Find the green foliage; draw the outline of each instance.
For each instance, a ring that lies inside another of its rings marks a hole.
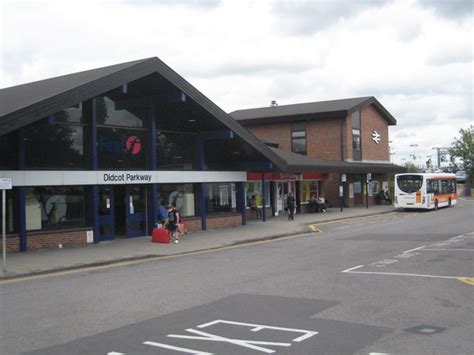
[[[408,162],[403,165],[407,168],[407,173],[418,173],[419,171],[419,169],[413,164],[415,163]]]
[[[449,153],[452,158],[457,158],[461,160],[463,165],[463,169],[467,171],[469,175],[468,178],[470,183],[472,180],[473,171],[474,153],[474,142],[473,140],[474,126],[471,125],[468,129],[460,129],[459,133],[461,137],[456,138],[449,149]]]

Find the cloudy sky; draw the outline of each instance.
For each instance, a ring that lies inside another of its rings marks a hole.
[[[473,0],[253,0],[83,0],[79,1],[17,0],[0,0],[1,37],[0,88],[93,68],[154,56],[159,57],[227,112],[244,108],[267,106],[275,99],[279,105],[363,96],[374,96],[398,119],[398,125],[390,130],[395,162],[413,161],[410,155],[416,153],[420,165],[430,154],[435,161],[435,152],[432,147],[448,147],[460,129],[473,124],[474,39]]]

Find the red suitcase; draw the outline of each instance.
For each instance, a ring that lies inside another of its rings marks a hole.
[[[151,241],[153,242],[162,243],[170,243],[170,237],[168,229],[162,228],[154,228],[152,231],[152,237]]]

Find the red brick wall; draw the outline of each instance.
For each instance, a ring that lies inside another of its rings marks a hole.
[[[28,250],[31,250],[45,248],[57,248],[60,243],[63,247],[78,246],[83,246],[87,244],[87,238],[86,234],[87,230],[78,230],[70,229],[72,230],[52,231],[32,232],[27,234],[27,246]]]
[[[207,221],[207,228],[210,229],[214,229],[234,226],[238,226],[242,224],[242,215],[239,213],[234,215],[218,216],[208,216]]]
[[[281,150],[291,151],[291,128],[290,123],[280,123],[278,124],[271,124],[263,126],[247,126],[246,128],[251,131],[254,135],[260,139],[264,139],[272,141],[278,143]]]
[[[20,240],[18,235],[11,234],[13,235],[6,235],[6,248],[7,252],[16,252],[20,251]],[[3,243],[0,243],[0,252],[3,252]]]
[[[307,156],[320,159],[333,160],[341,160],[341,139],[340,135],[341,131],[341,119],[323,119],[321,120],[309,121],[307,125]]]
[[[388,122],[384,119],[383,119],[377,111],[371,106],[365,106],[361,111],[361,140],[362,160],[377,160],[388,161],[390,160],[389,149]],[[372,139],[372,134],[375,129],[381,136],[381,140],[379,144],[375,143]]]

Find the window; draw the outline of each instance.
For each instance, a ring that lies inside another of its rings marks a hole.
[[[38,122],[30,125],[24,128],[25,164],[27,169],[50,169],[54,168],[71,169],[82,169],[86,167],[87,163],[87,158],[84,152],[84,131],[85,125],[73,123],[62,123],[53,115]],[[67,117],[63,115],[65,122]]]
[[[12,170],[16,170],[18,167],[18,131],[15,131],[2,136],[0,136],[0,151],[2,152],[0,155],[0,169]]]
[[[315,195],[316,197],[319,195],[318,190],[318,182],[319,181],[316,180],[312,181],[302,181],[300,187],[300,202],[302,203],[307,202],[310,200],[311,196]]]
[[[97,124],[100,126],[120,126],[134,128],[143,128],[145,120],[150,107],[150,102],[144,98],[134,97],[130,95],[117,92],[117,89],[103,96],[99,96],[96,100],[97,104]]]
[[[236,187],[234,183],[211,183],[206,185],[206,209],[208,213],[225,213],[238,212],[237,203],[236,191]]]
[[[246,196],[247,206],[249,206],[249,202],[253,194],[256,198],[256,203],[258,207],[262,207],[262,185],[261,181],[257,182],[247,182],[246,185]],[[270,184],[269,182],[265,182],[265,197],[266,207],[270,207]]]
[[[16,213],[15,202],[16,196],[15,190],[9,189],[11,190],[6,190],[6,220],[5,218],[6,226],[6,233],[12,233],[16,231]],[[1,190],[0,193],[0,220],[3,215],[3,207],[1,201],[2,197],[1,196]],[[0,224],[0,233],[2,228]]]
[[[157,134],[157,143],[156,147],[157,157],[157,166],[159,170],[193,170],[193,167],[195,159],[196,135],[182,132],[171,132],[159,131]]]
[[[360,110],[353,112],[351,116],[352,124],[352,138],[353,156],[353,160],[361,161],[361,129]]]
[[[182,217],[187,217],[195,215],[195,207],[196,203],[194,189],[194,184],[163,184],[159,186],[158,197],[158,206],[160,206],[162,200],[165,205],[174,204],[176,205],[176,208]]]
[[[306,154],[306,126],[304,122],[302,123],[297,123],[292,125],[291,138],[292,148],[292,152],[302,154]]]
[[[402,191],[406,193],[413,193],[417,191],[422,187],[423,183],[423,177],[418,175],[402,175],[397,177],[397,182],[398,188]]]
[[[26,203],[25,207],[26,219],[26,230],[32,230],[59,229],[74,227],[80,227],[85,225],[84,200],[84,191],[83,187],[67,186],[69,187],[44,187],[28,188],[26,191]]]
[[[146,136],[146,131],[140,130],[116,128],[101,127],[97,129],[97,136],[98,142],[97,146],[98,164],[99,169],[147,169],[147,155],[146,147],[147,143]]]

